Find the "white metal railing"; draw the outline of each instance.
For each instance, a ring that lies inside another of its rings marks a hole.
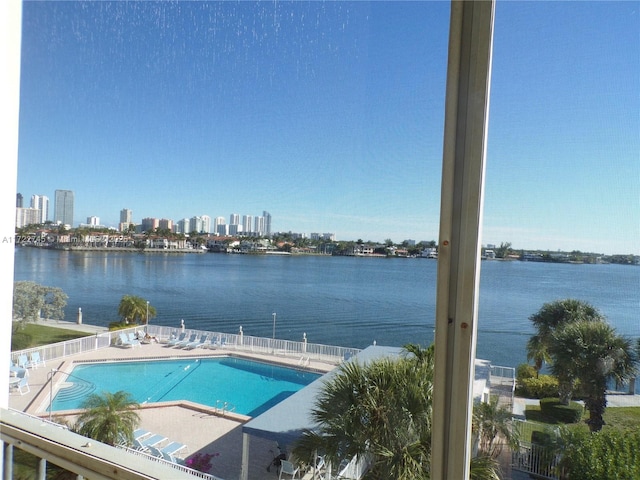
[[[298,358],[300,364],[307,363],[313,360],[337,364],[357,354],[360,349],[311,343],[227,333],[188,329],[190,334],[202,335],[207,334],[213,343],[207,342],[206,347],[226,349],[276,356]],[[76,339],[13,352],[11,354],[12,361],[17,364],[20,355],[26,355],[28,359],[33,352],[39,352],[40,356],[45,362],[65,358],[70,356],[97,350],[118,344],[120,333],[140,331],[144,326],[136,325],[131,328],[101,333]],[[152,325],[144,327],[150,335],[156,337],[160,342],[165,341],[177,334],[178,329],[171,327]]]
[[[361,349],[318,344],[280,339],[257,337],[241,334],[233,334],[189,329],[189,334],[196,334],[198,337],[208,333],[210,340],[205,346],[212,348],[220,348],[268,355],[290,357],[305,361],[315,360],[332,363],[339,363],[357,354]],[[150,325],[148,329],[150,335],[154,336],[162,342],[167,340],[178,334],[179,330],[173,327]]]
[[[557,480],[559,479],[557,468],[559,462],[560,456],[556,451],[549,447],[523,442],[518,450],[512,452],[512,469],[525,472],[538,478]]]
[[[125,479],[130,480],[149,480],[158,479],[187,480],[197,478],[208,480],[221,480],[209,475],[205,476],[186,467],[178,468],[166,462],[152,461],[150,457],[144,458],[128,454],[117,448],[87,438],[55,425],[14,410],[0,409],[0,438],[3,443],[2,450],[4,469],[2,478],[9,479],[13,478],[13,453],[16,448],[27,452],[40,459],[34,478],[46,478],[48,462],[54,464],[81,477],[99,480]]]
[[[147,453],[124,446],[118,446],[116,447],[129,453],[129,454],[150,460],[150,461],[165,465],[188,474],[193,477],[199,478],[205,480],[222,480],[221,478],[211,474],[192,469],[184,465],[168,461],[162,458],[151,455]]]
[[[20,356],[25,354],[29,360],[32,353],[39,352],[41,359],[47,361],[61,359],[70,356],[109,347],[117,341],[118,334],[122,332],[135,331],[136,327],[124,330],[110,331],[70,340],[12,352],[11,359],[16,364]]]

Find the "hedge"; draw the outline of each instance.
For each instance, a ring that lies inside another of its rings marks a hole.
[[[628,480],[640,480],[640,431],[630,431],[606,430],[591,434],[585,432],[575,433],[563,449],[561,460],[562,479],[570,480],[600,480],[605,479]]]
[[[576,402],[570,402],[569,405],[565,405],[561,404],[558,398],[544,398],[540,400],[540,407],[543,414],[554,419],[560,423],[577,423],[582,418],[584,407]]]
[[[515,391],[516,395],[528,398],[539,398],[553,397],[558,395],[558,379],[549,375],[541,375],[537,378],[522,378],[518,383]]]

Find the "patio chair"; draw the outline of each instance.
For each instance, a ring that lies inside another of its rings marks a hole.
[[[187,446],[178,442],[171,442],[165,446],[159,449],[162,454],[172,455],[170,456],[174,457],[180,452],[187,449]]]
[[[178,465],[185,465],[185,461],[182,459],[177,457],[170,453],[164,451],[164,449],[160,449],[161,457],[162,458],[167,461]]]
[[[17,366],[24,369],[27,369],[29,365],[29,362],[26,354],[20,354],[18,357],[17,362]]]
[[[281,460],[279,477],[279,480],[283,479],[283,475],[289,475],[293,480],[297,475],[299,478],[299,467],[295,466],[292,462],[285,460]]]
[[[44,363],[44,358],[42,358],[39,351],[35,351],[30,354],[30,360],[28,365],[33,367],[37,369],[39,365],[46,366],[45,361]]]
[[[174,345],[177,348],[182,348],[191,343],[196,341],[197,337],[197,333],[196,335],[195,333],[191,335],[188,340],[184,340],[179,342]]]
[[[128,335],[129,342],[135,347],[136,346],[141,346],[141,342],[136,338],[134,333],[133,332],[129,332]]]
[[[167,343],[166,345],[169,347],[175,346],[177,344],[185,340],[186,335],[187,334],[183,332],[176,338],[170,339]]]
[[[19,391],[20,395],[23,395],[30,392],[30,389],[28,383],[28,378],[25,374],[25,376],[21,377],[19,382],[16,383],[12,386]],[[25,391],[22,390],[25,389]]]
[[[133,347],[134,345],[129,341],[128,336],[124,333],[119,333],[120,345],[120,346],[127,347]]]
[[[192,342],[187,344],[184,348],[187,349],[194,349],[199,348],[204,346],[208,339],[208,334],[207,336],[206,334],[201,336],[199,341]]]
[[[150,447],[155,447],[168,439],[162,435],[156,434],[151,434],[150,436],[139,439],[134,438],[133,444],[135,449],[141,451],[148,451]]]

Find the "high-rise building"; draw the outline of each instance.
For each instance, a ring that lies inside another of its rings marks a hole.
[[[100,221],[99,217],[95,216],[89,216],[91,217],[87,217],[87,225],[96,227],[99,226],[100,226]]]
[[[173,229],[173,220],[169,219],[160,219],[158,225],[160,229],[172,231]]]
[[[214,221],[214,225],[213,230],[216,234],[220,235],[220,231],[219,227],[221,226],[225,226],[225,218],[223,217],[216,217]],[[226,236],[226,227],[224,230]]]
[[[40,210],[33,208],[16,208],[16,228],[21,228],[28,225],[36,224],[40,224]]]
[[[132,210],[128,209],[125,208],[120,211],[120,223],[126,224],[130,224],[133,223],[132,218]]]
[[[271,215],[268,211],[263,211],[264,225],[264,232],[263,232],[266,236],[270,236],[271,234]]]
[[[211,230],[211,217],[207,215],[203,215],[201,216],[202,220],[202,233],[210,234]]]
[[[74,204],[74,192],[69,190],[55,190],[54,221],[59,224],[73,226]]]
[[[141,226],[142,231],[145,232],[154,230],[159,227],[159,219],[150,217],[147,217],[142,219]]]
[[[253,216],[251,215],[244,215],[243,218],[243,233],[248,234],[252,232]]]
[[[23,208],[23,196],[21,193],[17,193],[16,198],[16,207],[19,208]]]
[[[232,225],[239,225],[240,223],[240,215],[238,214],[233,213],[230,215],[230,219],[229,224]]]
[[[263,216],[258,216],[256,217],[255,218],[255,226],[253,232],[259,236],[262,236],[265,232],[265,228],[264,224],[265,224],[264,220],[265,220]]]
[[[47,196],[39,195],[33,195],[31,198],[31,208],[40,210],[40,218],[38,222],[44,224],[48,220],[49,206],[49,199]]]

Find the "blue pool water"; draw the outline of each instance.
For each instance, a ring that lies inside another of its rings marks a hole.
[[[318,378],[318,374],[264,363],[231,357],[200,359],[182,359],[88,364],[76,366],[66,380],[68,386],[59,390],[54,398],[52,411],[79,409],[82,403],[91,393],[128,391],[138,403],[185,400],[213,407],[221,407],[225,404],[236,413],[252,416],[257,416]]]

